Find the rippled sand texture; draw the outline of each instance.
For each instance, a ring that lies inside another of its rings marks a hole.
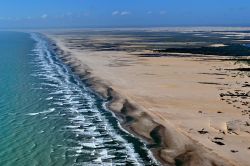
[[[111,88],[114,92],[115,99],[110,108],[118,114],[130,118],[132,122],[127,119],[123,125],[147,140],[158,142],[162,148],[152,148],[156,155],[161,158],[164,162],[172,164],[177,163],[183,163],[194,165],[243,165],[247,166],[250,162],[250,153],[249,88],[250,81],[248,72],[237,70],[239,68],[249,68],[246,63],[248,57],[237,57],[242,60],[242,64],[233,57],[196,55],[183,53],[160,53],[154,50],[175,47],[192,47],[199,46],[203,47],[216,46],[222,47],[237,40],[237,44],[247,44],[249,35],[245,33],[234,32],[235,35],[219,32],[189,32],[139,31],[84,31],[50,32],[46,33],[60,48],[65,60],[75,68],[78,73],[88,74],[95,90],[105,93],[101,84]]]

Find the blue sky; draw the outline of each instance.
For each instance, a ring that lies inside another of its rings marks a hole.
[[[0,28],[28,28],[51,27],[136,27],[159,26],[250,26],[250,0],[2,0],[0,3]]]

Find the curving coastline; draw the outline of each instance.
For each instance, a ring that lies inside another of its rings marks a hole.
[[[122,125],[125,129],[146,140],[152,146],[151,150],[163,165],[234,165],[238,165],[233,161],[231,161],[220,156],[210,149],[192,138],[186,132],[181,129],[176,127],[171,123],[151,112],[135,102],[128,97],[123,95],[118,91],[108,82],[103,80],[94,74],[93,73],[93,69],[86,63],[84,63],[71,54],[74,54],[66,49],[59,40],[49,35],[47,35],[54,43],[54,49],[65,63],[71,67],[74,72],[96,92],[104,98],[109,100],[108,107],[110,110],[114,112],[119,119]]]

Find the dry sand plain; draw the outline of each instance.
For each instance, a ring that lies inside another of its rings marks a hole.
[[[187,165],[240,165],[247,166],[250,162],[250,120],[249,73],[232,69],[243,67],[248,67],[244,63],[239,63],[226,57],[210,56],[195,56],[188,54],[172,54],[172,56],[149,56],[156,53],[149,49],[158,43],[153,43],[145,42],[138,44],[137,40],[132,37],[100,35],[95,36],[87,35],[87,37],[72,33],[63,33],[57,34],[54,32],[45,34],[57,44],[56,50],[62,55],[62,59],[73,67],[73,70],[91,85],[91,87],[105,97],[112,97],[112,101],[109,105],[110,109],[115,112],[117,116],[121,118],[124,127],[148,141],[158,143],[160,147],[152,148],[152,150],[162,163],[173,164],[183,163]],[[103,47],[102,43],[111,43],[112,46]],[[121,45],[116,44],[121,41],[127,44]],[[220,46],[224,46],[219,43],[214,43]],[[189,45],[198,44],[190,42]]]

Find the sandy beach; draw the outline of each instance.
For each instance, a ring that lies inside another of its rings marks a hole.
[[[107,35],[96,32],[92,35],[86,32],[82,36],[80,32],[42,32],[55,43],[54,48],[65,62],[71,66],[74,72],[78,74],[90,87],[103,97],[110,99],[109,107],[119,118],[123,127],[145,140],[152,145],[151,149],[162,164],[171,165],[238,165],[247,166],[250,162],[250,114],[250,94],[249,89],[250,83],[249,74],[242,70],[250,67],[245,64],[228,57],[211,55],[207,56],[184,53],[170,53],[166,56],[156,53],[155,49],[165,47],[165,41],[154,42],[146,38],[142,40],[137,37],[122,35]],[[177,45],[204,45],[201,41],[183,43],[170,41],[168,46]],[[218,48],[227,45],[220,43],[204,43],[209,46]],[[203,33],[196,36],[207,36]]]

